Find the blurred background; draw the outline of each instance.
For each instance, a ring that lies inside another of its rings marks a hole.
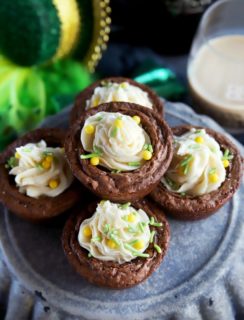
[[[108,76],[121,76],[130,77],[151,87],[161,96],[167,100],[185,102],[198,111],[198,105],[192,101],[189,93],[187,81],[187,63],[194,36],[202,16],[209,6],[226,0],[79,0],[11,0],[1,0],[0,5],[0,143],[1,150],[18,135],[37,126],[48,115],[58,113],[66,106],[71,104],[76,94],[96,79]],[[243,123],[237,125],[233,122],[229,126],[231,131],[239,140],[243,142]],[[224,126],[226,122],[217,116],[217,120]]]

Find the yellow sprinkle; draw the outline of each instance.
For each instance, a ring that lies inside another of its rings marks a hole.
[[[150,160],[152,157],[152,153],[150,151],[146,150],[145,149],[142,153],[142,158],[145,160]]]
[[[56,189],[58,187],[59,183],[57,179],[53,179],[49,181],[49,187],[52,189]]]
[[[98,97],[94,98],[93,102],[92,107],[97,107],[100,103],[100,99],[101,98]]]
[[[100,203],[100,205],[102,205],[107,201],[105,200],[101,200]]]
[[[133,213],[129,213],[131,214],[127,215],[127,221],[132,223],[135,222],[136,218],[136,217]]]
[[[117,246],[115,242],[113,240],[109,239],[107,240],[107,244],[111,249],[115,249]]]
[[[83,235],[86,237],[91,237],[92,233],[92,232],[91,228],[87,225],[83,228]]]
[[[135,115],[135,116],[132,117],[133,120],[139,125],[141,121],[140,117]]]
[[[120,119],[116,119],[114,122],[115,127],[120,128],[124,127],[123,126],[123,121]]]
[[[92,157],[90,160],[91,165],[96,166],[98,165],[100,161],[99,158],[100,157]]]
[[[212,183],[216,183],[218,180],[219,179],[218,174],[214,173],[213,174],[209,174],[209,181]]]
[[[21,156],[20,155],[17,151],[15,154],[15,158],[18,159],[20,159]]]
[[[50,169],[51,165],[51,162],[44,160],[43,160],[41,164],[42,167],[47,170]]]
[[[52,163],[53,159],[53,156],[49,155],[45,157],[45,161],[50,162],[48,163]]]
[[[144,245],[144,244],[143,240],[138,240],[133,246],[134,248],[138,250],[143,249]]]
[[[85,129],[86,134],[90,134],[89,135],[94,133],[95,129],[93,125],[87,125],[85,128]]]
[[[225,158],[222,162],[224,167],[225,168],[229,167],[230,164],[228,160],[226,159]]]
[[[203,137],[199,136],[198,135],[195,139],[195,143],[196,142],[200,144],[203,144],[204,142],[204,141]]]
[[[124,89],[128,86],[126,82],[122,82],[121,84],[120,82],[120,87]]]

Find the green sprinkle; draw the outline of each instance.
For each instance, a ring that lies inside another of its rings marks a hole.
[[[129,226],[128,225],[127,230],[129,233],[137,234],[138,233],[138,229],[131,227],[133,226]]]
[[[88,159],[94,157],[99,157],[99,154],[95,153],[89,153],[91,154],[80,155],[80,158],[83,159]]]
[[[203,133],[203,129],[199,129],[197,130],[193,133],[200,134],[198,133]]]
[[[165,176],[164,178],[166,182],[173,190],[177,190],[178,189],[178,185],[171,179],[169,177]]]
[[[180,167],[183,167],[189,164],[189,163],[193,158],[193,156],[191,155],[189,155],[185,157],[180,163]]]
[[[138,239],[134,240],[128,243],[131,245],[133,245],[138,242]]]
[[[98,116],[95,120],[98,121],[100,121],[104,118],[102,116]]]
[[[101,242],[101,240],[102,240],[100,236],[98,236],[93,238],[92,237],[91,242]]]
[[[134,167],[138,167],[142,164],[139,162],[129,162],[128,165]]]
[[[145,226],[143,223],[144,222],[139,222],[138,225],[138,227],[142,234],[144,232]]]
[[[185,192],[181,192],[180,194],[181,196],[185,196],[187,194]]]
[[[143,146],[143,150],[147,150],[152,153],[153,153],[153,148],[151,144],[146,144]]]
[[[151,144],[149,144],[148,148],[148,152],[149,150],[152,154],[153,152],[153,148]]]
[[[42,165],[39,163],[36,165],[36,168],[41,169],[43,169]]]
[[[130,245],[128,244],[124,244],[124,247],[128,250],[132,252],[134,256],[146,258],[150,257],[149,256],[149,254],[144,254],[139,251],[135,249]]]
[[[222,158],[222,160],[230,160],[234,158],[234,156],[230,153],[229,149],[226,149]]]
[[[137,253],[133,253],[133,255],[137,257],[148,258],[149,256],[149,254],[145,254],[138,252]]]
[[[96,146],[93,147],[94,153],[96,153],[99,157],[103,152],[103,151],[100,147]]]
[[[120,243],[118,239],[111,233],[109,237],[109,238],[115,242],[117,246],[120,246]]]
[[[149,145],[150,144],[146,144],[143,146],[143,150],[147,150]]]
[[[131,204],[130,202],[126,202],[128,203],[120,204],[118,206],[119,208],[125,210],[123,209],[127,209]]]
[[[31,152],[33,150],[30,148],[23,148],[23,151],[27,153]],[[51,156],[52,155],[51,151],[50,154]],[[49,153],[48,151],[47,153],[48,153]],[[47,154],[48,156],[49,154]]]
[[[162,253],[162,251],[160,247],[156,244],[154,244],[154,246],[155,250],[159,253]]]
[[[211,168],[209,171],[210,176],[211,174],[215,174],[217,169],[214,167],[215,168]]]
[[[45,151],[43,153],[44,156],[53,156],[53,152]],[[31,152],[31,149],[29,149],[30,151],[23,150],[26,152]]]
[[[104,229],[103,227],[103,231],[105,234],[109,233],[110,229],[110,224],[105,224]]]
[[[188,155],[180,162],[179,166],[184,168],[184,171],[183,172],[185,176],[188,172],[189,171],[190,163],[193,158],[193,156],[192,155]]]
[[[121,173],[121,170],[112,170],[111,173],[115,174],[116,173]]]
[[[88,259],[89,258],[93,257],[91,253],[89,251],[88,255]]]
[[[152,226],[159,227],[161,227],[163,224],[156,221],[155,221],[154,217],[151,217],[149,224]]]
[[[8,160],[6,165],[4,166],[7,168],[13,168],[17,166],[18,164],[18,159],[17,159],[13,156],[14,157],[10,157],[9,160]]]
[[[116,127],[114,127],[111,132],[110,136],[114,138],[116,137],[118,132],[118,128]]]
[[[151,230],[149,242],[152,243],[156,232],[154,229],[152,232]]]

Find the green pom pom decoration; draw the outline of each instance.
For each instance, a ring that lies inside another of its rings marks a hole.
[[[60,33],[60,21],[56,9],[50,0],[1,0],[0,11],[0,49],[3,54],[15,63],[24,66],[29,66],[42,63],[49,60],[55,53],[59,43]]]

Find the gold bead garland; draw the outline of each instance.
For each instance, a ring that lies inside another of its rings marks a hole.
[[[53,3],[56,7],[61,24],[61,33],[60,38],[59,45],[55,54],[53,58],[54,60],[62,58],[68,55],[73,51],[76,46],[79,39],[79,35],[81,30],[81,19],[77,2],[76,0],[53,0]]]
[[[109,39],[110,27],[111,22],[110,13],[111,13],[110,0],[93,0],[94,27],[92,43],[85,58],[85,61],[88,66],[88,69],[93,72],[98,63],[102,56],[102,52],[107,48],[107,43]]]

